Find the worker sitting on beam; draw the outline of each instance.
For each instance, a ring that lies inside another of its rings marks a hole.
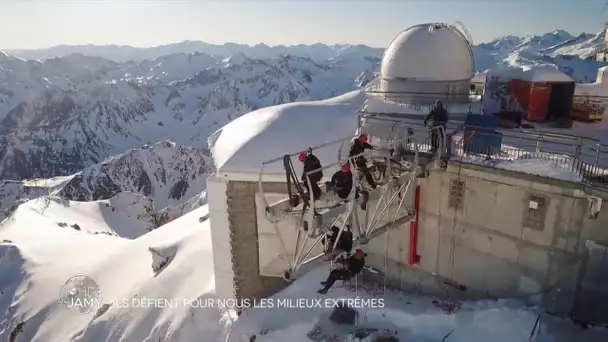
[[[324,287],[316,292],[322,294],[326,294],[333,285],[337,280],[346,280],[350,279],[355,276],[361,272],[365,265],[365,259],[366,255],[361,249],[357,249],[353,255],[345,261],[347,267],[332,270],[325,281],[321,283]]]
[[[341,166],[341,170],[336,172],[332,177],[330,182],[326,182],[326,188],[328,192],[333,190],[336,195],[342,200],[347,201],[350,194],[352,190],[353,184],[353,175],[350,169],[350,163],[346,163]],[[357,186],[355,194],[355,199],[359,199],[359,195],[363,195],[363,200],[361,204],[361,208],[365,211],[369,197],[369,192],[362,190]]]

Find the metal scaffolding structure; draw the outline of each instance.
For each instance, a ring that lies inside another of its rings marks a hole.
[[[298,155],[300,151],[264,162],[259,173],[259,192],[265,206],[265,216],[273,225],[286,261],[286,268],[283,275],[284,279],[290,281],[302,267],[315,261],[333,255],[342,234],[348,228],[353,234],[353,248],[364,245],[391,230],[415,220],[416,214],[413,204],[406,200],[412,198],[411,192],[415,191],[417,178],[424,170],[420,164],[420,148],[428,137],[417,140],[409,136],[394,135],[377,139],[383,143],[375,146],[367,161],[372,161],[368,167],[373,173],[374,180],[379,185],[374,189],[370,189],[354,161],[368,152],[344,158],[340,158],[335,162],[303,174],[307,188],[300,181],[291,163],[291,157]],[[347,163],[351,166],[353,178],[353,186],[347,198],[341,199],[321,185],[323,195],[315,201],[309,194],[314,194],[310,175],[316,172],[333,168]],[[282,161],[286,172],[287,199],[269,205],[264,194],[263,177],[265,165]],[[288,221],[298,232],[292,258],[290,258],[285,239],[279,226],[281,221]],[[314,251],[327,239],[332,227],[338,227],[339,231],[332,246],[326,246],[323,252],[313,255]],[[441,148],[434,155],[436,160],[441,160],[446,142],[446,134],[440,126],[427,131],[437,130]],[[372,207],[361,208],[357,200],[357,191],[367,191],[369,195],[368,200],[376,204]],[[355,136],[336,140],[307,149],[311,153],[326,146],[340,144],[340,152],[346,143]],[[370,136],[373,140],[376,136],[370,131]]]

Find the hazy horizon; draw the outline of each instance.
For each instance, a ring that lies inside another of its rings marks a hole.
[[[207,42],[200,40],[185,40],[181,41],[178,41],[149,46],[126,45],[118,44],[60,44],[36,48],[26,49],[6,49],[0,48],[3,51],[30,51],[50,49],[60,47],[94,46],[103,47],[113,46],[120,47],[128,47],[142,49],[173,45],[190,42],[214,45],[222,45],[235,44],[253,47],[257,45],[266,45],[270,47],[274,47],[283,46],[287,47],[300,45],[311,46],[317,44],[323,44],[328,46],[351,45],[362,45],[374,48],[383,49],[387,46],[372,46],[364,44],[333,43],[324,43],[320,42],[312,43],[288,44],[279,44],[273,45],[262,42],[250,44],[231,42],[227,42],[216,44]],[[574,36],[576,36],[582,33],[591,34],[595,34],[598,32],[586,32],[574,33],[561,29],[556,29],[545,32],[534,33],[539,35],[561,30],[565,31]],[[519,36],[514,34],[504,34],[504,35],[496,37],[490,41],[506,36]],[[486,42],[475,42],[477,44],[488,43]]]
[[[93,45],[111,45],[147,48],[180,43],[186,41],[199,41],[217,45],[232,43],[250,45],[264,44],[271,46],[312,45],[318,43],[329,45],[364,45],[384,49],[396,35],[407,27],[424,22],[463,22],[469,30],[475,44],[491,41],[499,37],[508,35],[521,36],[563,30],[575,36],[581,33],[596,33],[601,31],[608,14],[603,12],[607,0],[536,0],[532,1],[514,0],[508,2],[473,0],[452,1],[434,0],[421,1],[309,0],[260,1],[130,0],[67,0],[29,1],[1,0],[0,5],[0,32],[11,32],[0,36],[0,49],[9,51],[46,49],[58,46]]]

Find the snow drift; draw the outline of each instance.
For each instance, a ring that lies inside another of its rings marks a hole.
[[[69,208],[54,202],[41,213],[45,205],[43,200],[35,200],[20,206],[13,216],[0,225],[0,275],[0,310],[5,317],[0,323],[0,341],[7,341],[78,341],[157,340],[190,341],[197,340],[204,335],[206,341],[219,341],[224,332],[227,318],[222,308],[195,308],[180,302],[170,307],[134,307],[133,303],[144,302],[143,298],[189,300],[193,302],[201,298],[214,298],[213,256],[208,221],[199,222],[203,207],[195,210],[169,224],[131,240],[94,232],[129,231],[133,234],[137,233],[136,221],[117,213],[100,214],[104,207],[103,203],[69,203]],[[84,274],[94,279],[100,287],[103,305],[89,314],[77,315],[58,302],[61,286],[75,274]],[[169,251],[172,259],[162,270],[154,269],[156,261],[149,249]],[[58,221],[80,222],[81,229],[57,225]]]

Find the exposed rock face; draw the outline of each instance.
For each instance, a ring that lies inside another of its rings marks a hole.
[[[131,192],[140,194],[151,200],[150,211],[155,213],[156,226],[173,219],[203,204],[205,200],[206,179],[213,169],[209,151],[196,149],[177,145],[170,141],[162,141],[154,145],[128,151],[107,159],[101,163],[88,167],[72,176],[25,181],[2,181],[0,188],[0,219],[12,212],[16,203],[46,195],[54,195],[68,200],[79,201],[92,201],[109,199],[122,192]]]
[[[169,139],[181,145],[203,148],[209,135],[240,115],[259,108],[294,101],[323,99],[355,89],[361,81],[356,79],[362,72],[375,69],[380,59],[351,56],[347,64],[330,61],[319,63],[307,58],[287,55],[264,60],[251,58],[239,53],[225,59],[203,54],[185,55],[169,55],[150,61],[120,63],[97,57],[74,55],[43,61],[26,61],[0,52],[0,180],[19,180],[70,175],[101,162],[106,158],[146,144]],[[100,189],[103,193],[117,190],[109,180],[105,180],[108,189]],[[174,192],[178,197],[186,184],[182,183]],[[146,180],[142,178],[139,183],[146,192]]]

